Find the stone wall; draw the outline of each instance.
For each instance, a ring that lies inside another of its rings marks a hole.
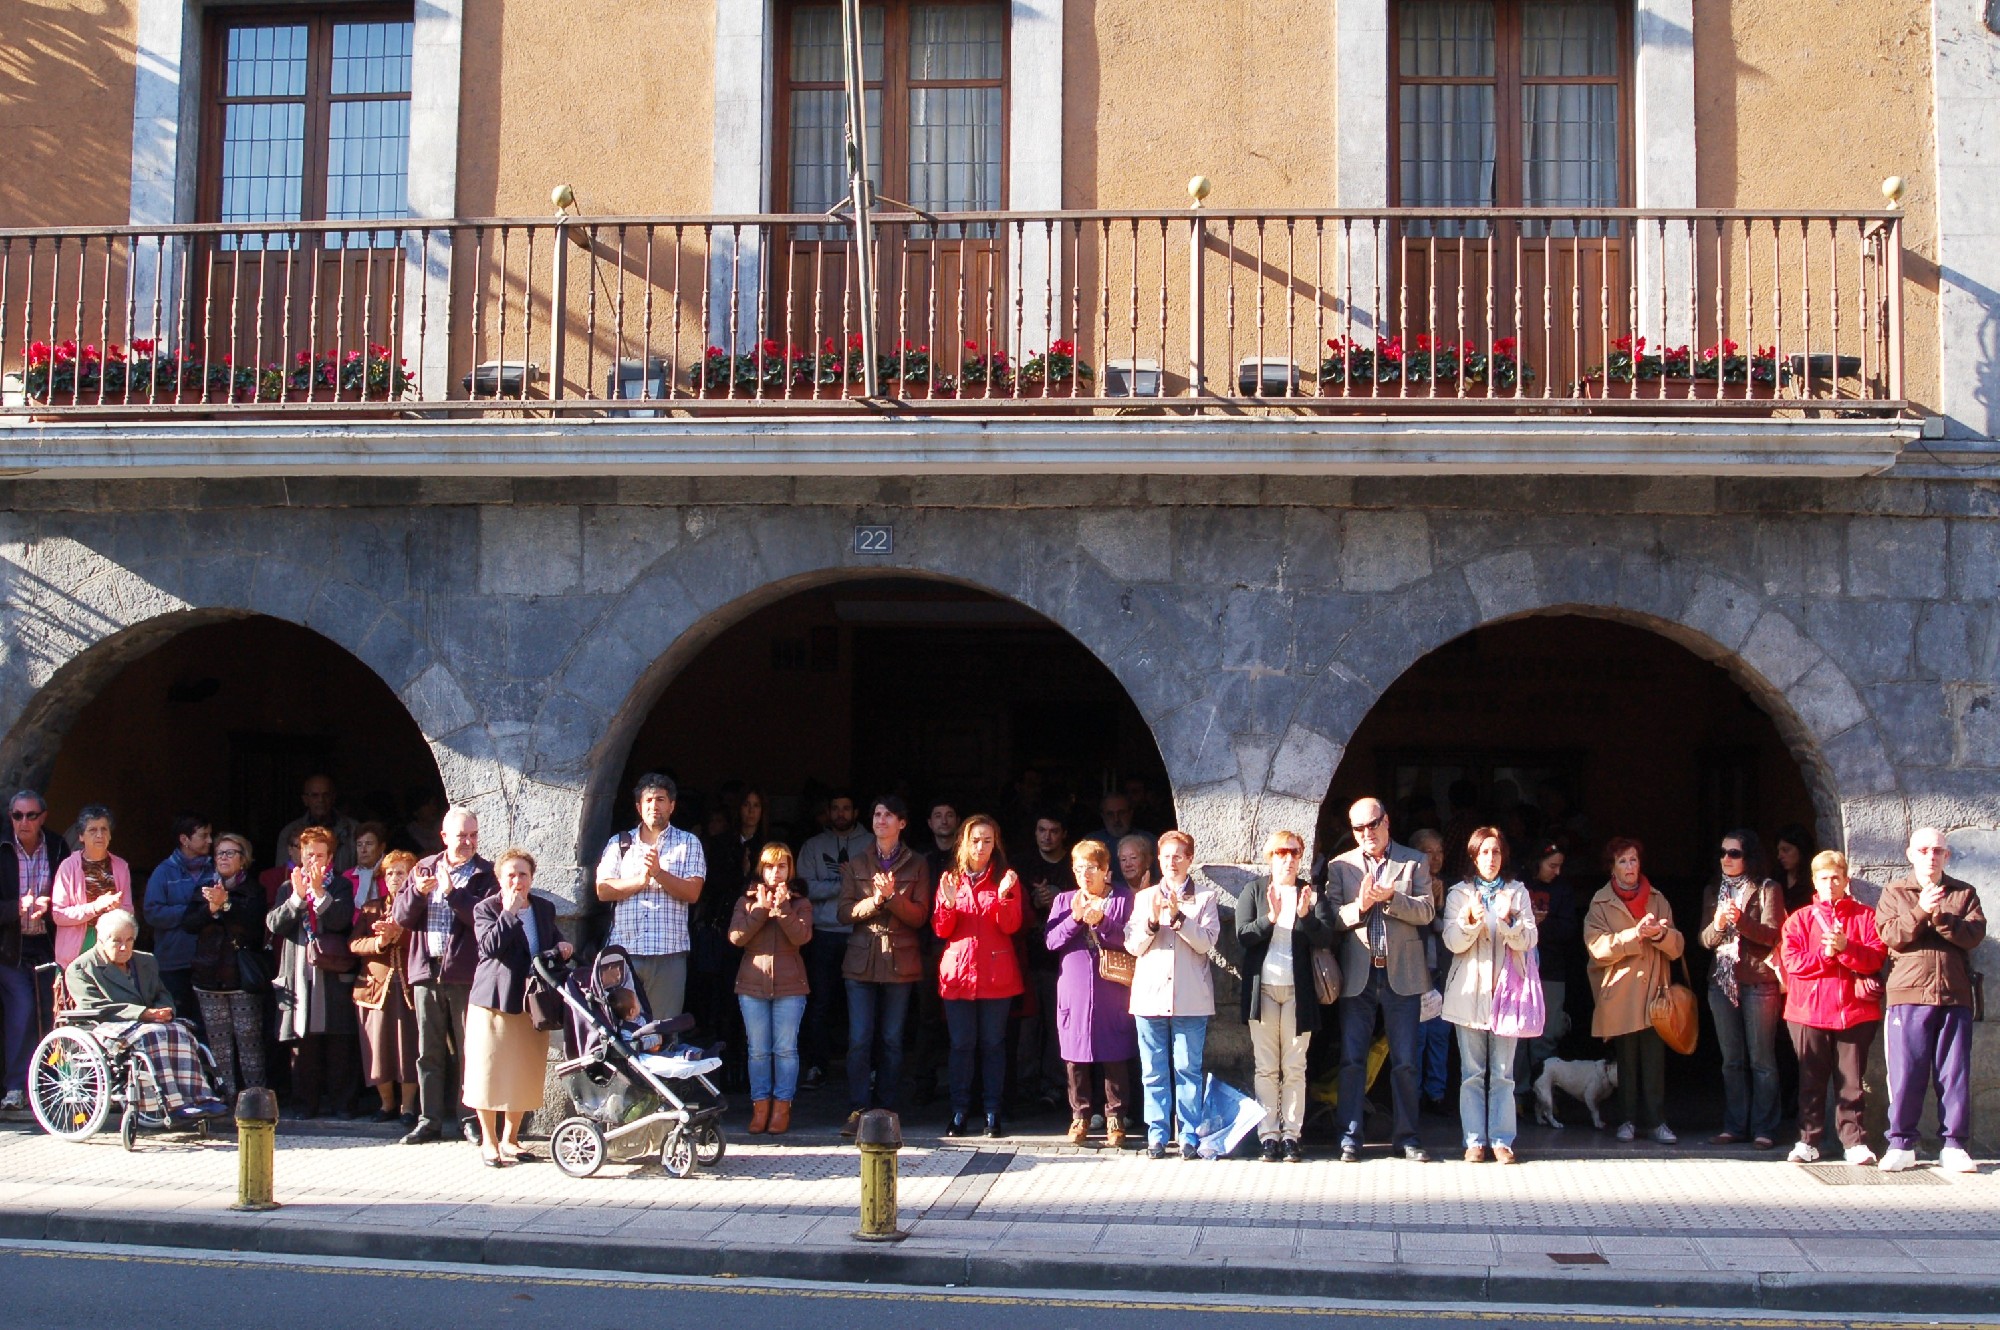
[[[1246,478],[706,479],[12,482],[0,487],[0,565],[8,630],[0,647],[0,781],[31,782],[46,774],[68,717],[126,661],[193,622],[257,612],[305,624],[350,650],[389,682],[431,742],[452,796],[481,810],[488,840],[524,843],[547,864],[543,885],[574,902],[608,825],[609,794],[632,737],[673,673],[728,624],[800,587],[871,573],[946,577],[1020,601],[1067,628],[1119,678],[1152,728],[1171,778],[1176,807],[1216,880],[1233,887],[1252,848],[1275,826],[1310,828],[1347,738],[1385,688],[1422,654],[1481,624],[1545,610],[1582,611],[1652,628],[1725,667],[1773,716],[1813,790],[1825,839],[1846,845],[1862,873],[1890,872],[1912,824],[1943,825],[1983,864],[2000,828],[1999,487],[1976,482],[1665,479],[1288,479]],[[895,527],[893,556],[854,555],[851,528],[862,521]],[[2000,1041],[1980,1040],[1984,1095],[2000,1110]]]

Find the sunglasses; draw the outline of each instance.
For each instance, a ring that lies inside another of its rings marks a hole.
[[[1385,813],[1364,824],[1351,824],[1350,829],[1356,836],[1369,831],[1386,821],[1387,814]]]
[[[1740,849],[1726,848],[1720,849],[1720,857],[1727,859],[1742,859],[1746,857],[1744,851]]]
[[[39,820],[45,816],[45,810],[26,811],[22,810],[10,810],[10,816],[13,821],[28,821]]]
[[[1270,857],[1297,857],[1301,852],[1299,849],[1291,847],[1278,847],[1270,851]]]

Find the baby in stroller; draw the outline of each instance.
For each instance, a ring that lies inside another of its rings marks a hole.
[[[667,1080],[682,1079],[710,1073],[722,1066],[722,1059],[674,1040],[669,1044],[678,1022],[652,1021],[643,1004],[622,953],[600,958],[596,979],[609,1008],[612,1023],[623,1040],[636,1052],[636,1061]]]

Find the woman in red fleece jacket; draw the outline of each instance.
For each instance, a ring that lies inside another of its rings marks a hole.
[[[1800,1139],[1788,1158],[1795,1163],[1811,1163],[1818,1159],[1829,1079],[1837,1082],[1835,1125],[1849,1164],[1873,1164],[1876,1156],[1866,1143],[1862,1121],[1863,1073],[1882,1014],[1882,986],[1878,978],[1886,957],[1872,910],[1851,898],[1846,856],[1837,851],[1823,851],[1811,861],[1815,901],[1788,917],[1782,933],[1781,956],[1787,992],[1785,1014],[1800,1060]]]
[[[955,869],[941,874],[933,910],[933,929],[947,945],[940,962],[939,987],[950,1037],[949,1076],[952,1110],[947,1136],[966,1136],[976,1060],[984,1092],[986,1136],[1000,1138],[1005,1068],[1005,1034],[1013,999],[1024,990],[1013,937],[1023,922],[1022,892],[1015,874],[1007,866],[996,821],[983,814],[967,818],[960,828]]]

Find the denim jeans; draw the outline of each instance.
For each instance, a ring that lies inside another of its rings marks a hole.
[[[1013,997],[983,999],[946,999],[943,1003],[950,1040],[949,1069],[951,1107],[954,1115],[970,1113],[975,1067],[980,1078],[986,1114],[997,1117],[1002,1111],[1006,1064],[1006,1036]]]
[[[877,983],[845,979],[848,1010],[848,1040],[846,1060],[850,1108],[858,1112],[877,1107],[893,1110],[898,1107],[906,1018],[916,983]],[[878,1040],[882,1052],[878,1061],[873,1054]]]
[[[1441,1017],[1419,1024],[1419,1038],[1423,1095],[1428,1100],[1442,1100],[1448,1089],[1448,1055],[1455,1028]]]
[[[1420,1078],[1417,1068],[1421,995],[1398,995],[1390,987],[1384,969],[1372,969],[1361,993],[1341,999],[1338,1009],[1341,1017],[1341,1061],[1339,1075],[1339,1109],[1343,1144],[1362,1144],[1368,1056],[1374,1037],[1377,1010],[1381,1012],[1389,1046],[1393,1111],[1392,1145],[1418,1145],[1417,1119]]]
[[[1722,1076],[1725,1095],[1723,1130],[1738,1137],[1775,1138],[1780,1124],[1780,1086],[1777,1065],[1777,1035],[1785,995],[1774,986],[1740,988],[1741,1006],[1733,1005],[1719,988],[1711,987],[1708,994],[1723,1059]]]
[[[800,1073],[799,1030],[807,1002],[804,995],[766,999],[738,994],[738,1001],[746,1032],[747,1058],[751,1099],[756,1100],[774,1099],[789,1102],[795,1098]]]
[[[1490,1031],[1459,1027],[1457,1031],[1461,1062],[1460,1113],[1465,1145],[1512,1146],[1516,1133],[1516,1109],[1513,1074],[1518,1038],[1493,1035]]]
[[[1184,1144],[1195,1144],[1202,1114],[1204,1092],[1203,1063],[1208,1017],[1136,1017],[1142,1073],[1144,1108],[1149,1145],[1165,1146],[1172,1141],[1173,1116],[1178,1115],[1180,1139]]]

